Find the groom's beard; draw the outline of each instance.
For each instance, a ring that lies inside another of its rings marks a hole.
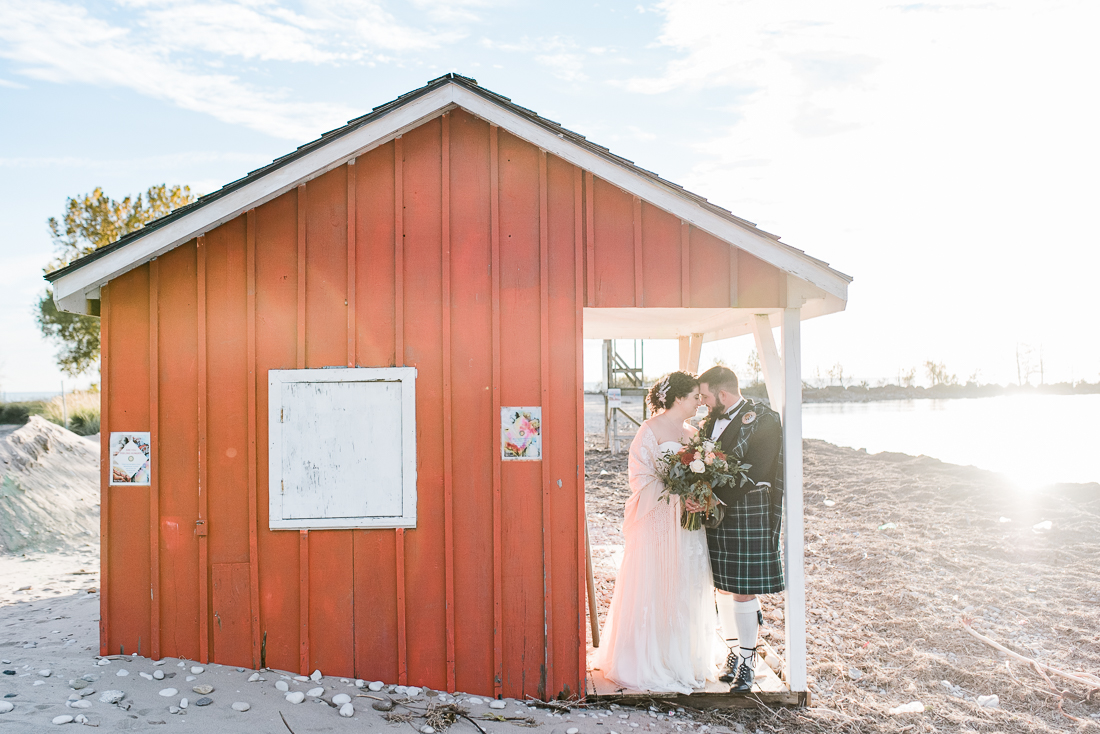
[[[726,410],[726,408],[721,401],[721,400],[715,397],[715,403],[714,407],[710,409],[711,411],[711,415],[716,418],[722,415]]]

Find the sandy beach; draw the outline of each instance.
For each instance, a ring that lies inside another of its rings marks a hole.
[[[507,732],[532,725],[549,734],[644,731],[1042,732],[1100,730],[1100,675],[1100,590],[1095,569],[1100,547],[1100,484],[1061,485],[1026,494],[995,473],[899,454],[869,454],[812,440],[805,443],[808,628],[812,706],[802,709],[676,710],[660,703],[646,709],[574,705],[549,708],[529,702],[496,702],[460,693],[455,695],[320,674],[317,680],[303,680],[287,671],[257,671],[171,659],[156,661],[137,656],[98,658],[98,545],[81,530],[72,537],[39,519],[34,543],[0,554],[0,706],[0,731],[38,732],[58,721],[115,730],[179,729],[211,732],[320,732],[368,729]],[[50,502],[91,522],[98,510],[84,495],[96,458],[95,444],[54,427],[30,424],[0,437],[7,460],[3,481],[28,496],[35,473],[53,478],[36,491],[54,493]],[[587,439],[588,508],[601,617],[609,601],[622,542],[619,527],[627,491],[625,454],[611,455],[592,434]],[[765,599],[767,641],[784,655],[782,599]],[[13,513],[38,504],[5,496],[0,511],[4,527],[24,527]],[[998,651],[966,630],[968,624],[979,634],[1049,668],[1038,669]],[[15,468],[11,451],[36,444],[37,456]],[[1075,675],[1082,683],[1060,676],[1053,669]]]

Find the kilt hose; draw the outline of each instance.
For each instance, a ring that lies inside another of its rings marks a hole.
[[[780,534],[782,522],[782,490],[764,485],[749,492],[743,498],[726,508],[726,513],[718,527],[706,529],[708,545],[715,588],[737,594],[750,595],[776,593],[785,590],[784,576],[780,550]]]

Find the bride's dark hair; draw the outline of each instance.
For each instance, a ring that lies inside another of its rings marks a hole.
[[[699,386],[699,381],[692,374],[682,371],[674,371],[662,377],[651,387],[646,397],[647,402],[654,413],[672,406],[677,399],[691,394]]]

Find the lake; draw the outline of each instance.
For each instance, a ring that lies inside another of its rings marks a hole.
[[[968,399],[886,401],[863,403],[817,403],[804,405],[804,436],[875,453],[885,451],[933,457],[953,464],[972,465],[1008,475],[1017,484],[1030,487],[1061,482],[1100,482],[1100,395],[1023,395]]]

